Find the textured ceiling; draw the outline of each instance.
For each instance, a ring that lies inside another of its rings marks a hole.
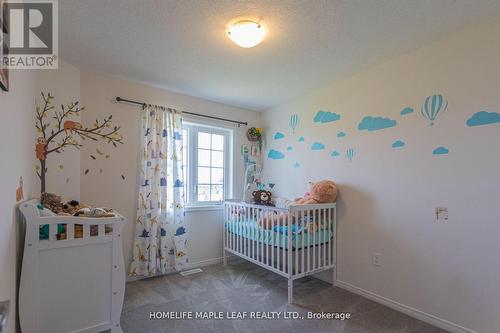
[[[225,0],[60,0],[60,54],[66,60],[81,67],[104,72],[191,95],[255,110],[264,110],[299,96],[311,89],[379,63],[440,38],[456,29],[500,14],[500,0],[255,0],[251,1]],[[239,48],[225,36],[225,26],[230,21],[239,16],[259,18],[269,32],[263,43],[252,49]]]

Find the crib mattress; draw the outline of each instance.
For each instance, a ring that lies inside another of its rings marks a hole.
[[[282,248],[288,249],[288,232],[283,233],[272,230],[267,230],[261,227],[260,226],[255,219],[248,219],[246,220],[238,221],[232,220],[226,221],[226,225],[228,232],[253,240],[260,242],[262,242],[267,245],[278,246]],[[320,229],[319,231],[313,232],[304,231],[304,233],[300,232],[292,234],[292,249],[305,247],[304,248],[329,242],[333,235],[333,232],[328,230]]]

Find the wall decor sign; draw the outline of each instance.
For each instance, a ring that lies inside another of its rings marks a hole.
[[[431,126],[433,126],[438,115],[446,110],[448,105],[448,101],[444,99],[442,95],[438,94],[436,95],[428,96],[425,100],[422,107],[421,112],[422,115],[429,120]]]

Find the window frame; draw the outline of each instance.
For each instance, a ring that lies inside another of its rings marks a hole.
[[[232,152],[233,136],[233,129],[210,125],[197,122],[187,121],[183,121],[182,128],[183,130],[187,129],[188,136],[186,145],[187,149],[186,155],[188,160],[184,162],[187,177],[185,191],[186,208],[205,208],[217,206],[221,206],[223,200],[231,197],[232,193],[232,162],[233,156]],[[202,132],[224,136],[224,151],[223,167],[224,171],[223,184],[223,191],[224,193],[222,201],[198,201],[197,191],[198,185],[198,132]]]

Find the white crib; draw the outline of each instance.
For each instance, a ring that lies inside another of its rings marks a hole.
[[[227,253],[238,256],[287,278],[288,282],[288,302],[293,303],[293,281],[300,278],[327,270],[332,269],[332,285],[335,281],[336,267],[336,224],[336,204],[295,205],[286,209],[238,202],[229,200],[224,202],[224,216],[223,241],[224,245],[223,262],[227,265]],[[256,221],[262,221],[261,225]]]
[[[106,218],[96,218],[52,216],[42,217],[37,207],[38,199],[21,203],[20,209],[25,218],[26,229],[19,295],[19,314],[22,333],[91,333],[96,333],[109,330],[114,333],[121,333],[120,318],[123,303],[125,284],[125,274],[122,250],[121,231],[126,219],[118,213],[116,217]],[[41,239],[40,227],[48,225],[49,233],[47,239]],[[58,232],[58,225],[64,226],[64,233]]]

